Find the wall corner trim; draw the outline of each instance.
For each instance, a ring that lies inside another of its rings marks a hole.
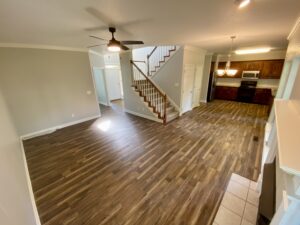
[[[300,27],[300,16],[295,23],[292,29],[287,38],[287,40],[291,40],[295,33],[298,27],[299,25]]]
[[[22,157],[24,165],[25,171],[26,180],[29,193],[31,203],[34,215],[35,223],[37,225],[41,225],[41,224],[37,208],[33,191],[32,186],[32,185],[28,168],[25,152],[23,144],[23,141],[20,137],[20,142]]]
[[[62,124],[54,127],[48,128],[34,132],[23,135],[19,138],[21,138],[21,140],[25,140],[40,136],[54,132],[59,129],[60,129],[77,124],[91,120],[98,118],[102,115],[99,114],[94,116],[84,118],[79,120],[74,121],[67,123]]]

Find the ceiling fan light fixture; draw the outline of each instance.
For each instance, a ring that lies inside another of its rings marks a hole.
[[[119,42],[118,41],[114,39],[114,36],[109,42],[107,46],[108,46],[108,51],[113,52],[119,52],[121,51],[121,47]]]
[[[116,46],[112,45],[113,46],[108,46],[108,51],[113,52],[120,52],[121,49],[120,46]]]

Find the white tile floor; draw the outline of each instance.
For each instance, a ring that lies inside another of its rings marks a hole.
[[[213,225],[255,225],[256,223],[258,209],[259,199],[258,185],[254,182],[247,179],[236,174],[232,174],[231,178],[218,211],[215,218]]]

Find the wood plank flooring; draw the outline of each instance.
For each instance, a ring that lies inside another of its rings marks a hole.
[[[161,124],[127,114],[122,111],[119,105],[115,105],[112,109],[107,107],[102,110],[103,116],[99,119],[68,127],[47,135],[24,141],[26,155],[39,214],[43,225],[98,225],[102,224],[123,225],[142,225],[195,224],[204,225],[211,224],[231,174],[234,172],[253,180],[257,179],[260,168],[261,154],[264,131],[268,108],[260,105],[223,101],[215,101],[211,103],[202,105],[165,126]]]

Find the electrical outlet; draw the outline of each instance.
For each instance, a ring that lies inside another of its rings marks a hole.
[[[75,116],[75,114],[73,112],[71,116],[72,116],[73,119]]]
[[[89,90],[88,89],[86,93],[88,94],[86,95],[91,95],[92,92]]]

